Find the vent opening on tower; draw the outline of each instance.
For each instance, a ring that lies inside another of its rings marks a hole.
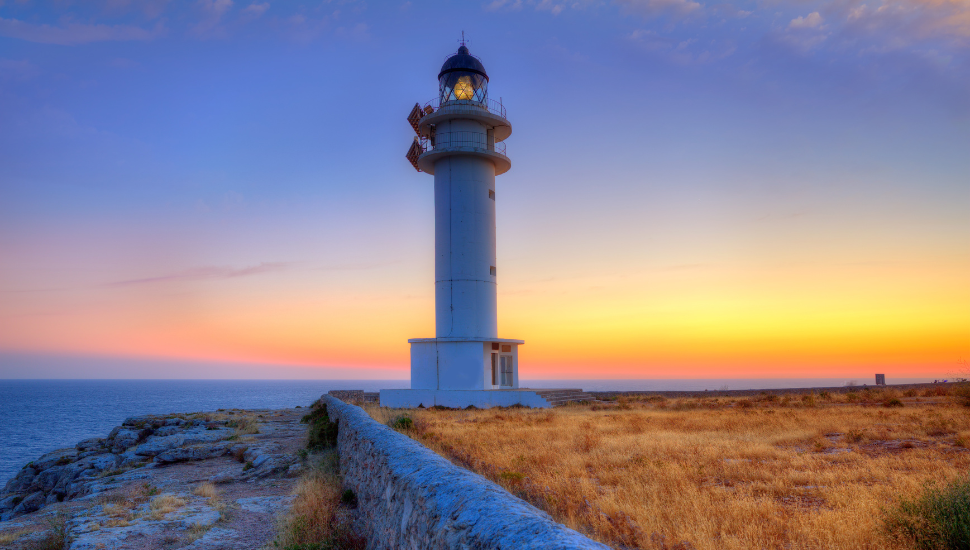
[[[496,274],[496,267],[494,266],[490,266],[490,275],[495,276]]]

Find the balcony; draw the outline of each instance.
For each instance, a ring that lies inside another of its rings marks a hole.
[[[506,145],[502,142],[495,143],[493,139],[490,144],[487,134],[473,131],[459,131],[455,132],[444,132],[433,134],[429,137],[420,137],[420,145],[424,153],[446,149],[450,151],[469,150],[480,152],[492,152],[506,155]]]
[[[473,112],[485,111],[494,115],[506,118],[506,110],[503,104],[487,98],[484,102],[472,100],[453,100],[447,101],[442,105],[439,98],[435,98],[424,105],[424,113],[431,114],[443,107],[453,110],[467,110]]]
[[[506,145],[501,142],[496,143],[485,133],[468,131],[432,133],[429,137],[416,138],[407,155],[408,159],[416,169],[434,175],[434,163],[443,157],[460,154],[483,157],[489,160],[495,165],[496,175],[502,174],[510,169],[511,163],[506,154]]]
[[[428,102],[422,108],[416,104],[408,118],[417,135],[423,138],[430,138],[433,133],[433,127],[440,122],[455,118],[461,118],[475,120],[487,127],[493,129],[495,141],[500,142],[508,138],[511,133],[511,125],[506,118],[506,110],[503,104],[490,99],[483,102],[472,100],[452,100],[442,103],[438,98]]]

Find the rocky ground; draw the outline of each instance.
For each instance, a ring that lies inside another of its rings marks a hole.
[[[57,450],[26,465],[0,492],[0,547],[6,549],[67,548],[73,550],[118,549],[257,549],[272,545],[279,514],[288,509],[305,454],[306,426],[299,422],[306,409],[234,411],[129,418],[106,437],[82,441],[73,448]]]

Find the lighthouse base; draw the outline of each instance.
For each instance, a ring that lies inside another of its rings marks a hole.
[[[525,389],[507,390],[423,390],[419,389],[403,390],[380,390],[380,406],[394,408],[411,408],[440,406],[459,409],[471,407],[480,408],[503,407],[518,405],[533,408],[552,408],[550,403],[534,391]]]
[[[464,338],[425,338],[411,339],[411,390],[506,390],[518,388],[518,346],[525,343],[521,340],[470,337]]]

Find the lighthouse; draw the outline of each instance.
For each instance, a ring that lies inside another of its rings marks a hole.
[[[411,390],[382,390],[380,396],[382,406],[409,407],[442,405],[452,407],[521,405],[544,407],[550,405],[535,392],[519,389],[518,349],[525,341],[499,337],[497,318],[497,288],[500,272],[496,253],[496,210],[502,199],[496,187],[496,177],[510,171],[511,165],[504,142],[513,132],[503,103],[488,97],[489,77],[483,64],[463,43],[455,53],[446,58],[438,75],[438,96],[425,104],[416,103],[407,118],[416,135],[405,157],[417,171],[433,176],[435,215],[435,337],[410,338]]]

